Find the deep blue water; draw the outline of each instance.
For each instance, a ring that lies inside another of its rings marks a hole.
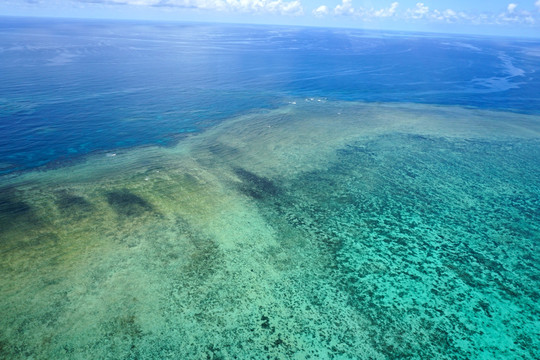
[[[540,114],[540,41],[530,40],[337,29],[234,25],[182,24],[3,18],[0,24],[0,173],[9,173],[70,160],[88,153],[149,144],[168,145],[189,133],[200,131],[228,117],[262,108],[273,108],[298,98],[309,97],[376,102],[409,102],[457,105]]]

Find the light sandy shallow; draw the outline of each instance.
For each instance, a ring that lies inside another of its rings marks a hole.
[[[517,358],[534,359],[540,352],[539,294],[540,192],[540,121],[538,116],[429,105],[331,102],[324,99],[297,99],[294,104],[278,109],[255,112],[226,121],[208,131],[182,140],[173,148],[146,147],[90,156],[75,165],[3,177],[0,199],[0,358],[50,358],[314,359],[326,358],[345,359],[427,358],[470,359]]]

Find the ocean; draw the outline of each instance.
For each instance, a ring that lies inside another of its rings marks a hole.
[[[538,359],[540,350],[540,40],[514,38],[281,26],[19,18],[0,19],[0,358],[19,359],[137,358],[217,359]]]

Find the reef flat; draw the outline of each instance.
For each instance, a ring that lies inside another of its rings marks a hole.
[[[0,181],[0,357],[14,359],[88,358],[275,359],[536,359],[540,354],[540,120],[538,116],[455,107],[411,104],[334,102],[323,99],[299,99],[282,108],[257,111],[224,121],[207,131],[183,139],[174,147],[145,147],[94,154],[73,165],[4,176]]]

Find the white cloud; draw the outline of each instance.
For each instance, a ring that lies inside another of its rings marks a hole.
[[[109,4],[116,4],[142,6],[169,7],[188,8],[226,12],[257,13],[263,13],[287,15],[303,15],[303,8],[299,0],[288,1],[278,0],[80,0],[86,2]]]
[[[417,3],[415,8],[413,9],[408,9],[406,13],[406,17],[414,19],[421,19],[427,17],[429,13],[429,7],[427,6],[423,3]]]
[[[486,13],[474,14],[461,11],[456,11],[452,9],[440,10],[436,9],[432,10],[423,3],[417,3],[415,7],[407,9],[403,15],[403,18],[411,20],[425,20],[433,22],[460,23],[468,23],[477,25],[502,24],[507,24],[511,23],[518,24],[531,25],[535,24],[538,17],[527,11],[517,9],[518,5],[514,3],[507,4],[506,11],[498,15]],[[536,2],[540,4],[540,0],[536,0]]]
[[[440,10],[437,9],[431,10],[423,3],[417,3],[414,9],[407,9],[404,15],[405,18],[411,20],[419,20],[421,19],[436,22],[457,23],[467,21],[472,21],[473,17],[464,12],[460,11],[459,12],[452,9]]]
[[[361,21],[371,21],[381,19],[396,19],[412,21],[423,21],[482,25],[509,24],[533,25],[540,22],[540,0],[533,0],[535,5],[531,4],[529,11],[524,10],[516,3],[510,3],[498,14],[484,12],[478,13],[472,13],[450,9],[443,10],[437,9],[432,9],[422,2],[417,2],[414,7],[401,10],[400,4],[395,0],[386,7],[376,8],[353,7],[352,0],[342,0],[333,10],[326,5],[322,5],[312,10],[313,16],[321,18],[333,14],[337,16],[350,16]],[[83,2],[116,5],[124,5],[162,7],[197,9],[203,10],[235,13],[288,15],[297,16],[305,14],[301,0],[70,0],[76,2]],[[39,0],[24,0],[34,2]]]
[[[436,9],[429,14],[429,18],[433,20],[443,21],[449,23],[453,23],[458,21],[459,20],[459,16],[455,11],[451,9],[447,9],[443,11],[440,11]]]
[[[295,0],[289,2],[281,0],[175,0],[173,1],[168,1],[168,5],[184,7],[187,3],[188,7],[210,10],[226,11],[248,13],[265,13],[287,15],[303,15],[303,9],[299,0]]]
[[[399,5],[399,3],[397,2],[393,2],[390,6],[389,8],[384,8],[379,10],[373,11],[370,13],[375,17],[390,17],[395,15],[396,14],[396,10]]]
[[[337,5],[334,10],[335,15],[350,15],[354,14],[354,9],[352,6],[352,0],[342,0],[342,4]]]
[[[322,17],[328,14],[329,12],[329,8],[325,5],[321,5],[323,6],[320,6],[314,10],[313,9],[313,14],[317,17]]]
[[[491,23],[500,24],[507,24],[511,23],[518,24],[526,24],[531,25],[535,24],[535,20],[533,16],[530,12],[523,10],[519,10],[521,11],[516,10],[518,4],[510,3],[507,7],[507,11],[498,15]],[[535,4],[540,4],[540,0],[537,0]]]
[[[352,0],[342,0],[342,3],[337,5],[334,9],[334,14],[337,15],[349,16],[353,16],[360,19],[365,21],[369,21],[378,18],[382,18],[395,16],[397,13],[396,11],[399,5],[399,2],[393,2],[390,6],[386,8],[382,8],[377,10],[372,8],[368,9],[362,7],[354,9],[352,5]],[[320,7],[313,12],[318,15]]]
[[[298,0],[293,1],[289,2],[283,2],[280,0],[279,3],[280,4],[279,9],[280,7],[279,12],[282,14],[299,16],[304,14],[303,8],[301,2]]]

